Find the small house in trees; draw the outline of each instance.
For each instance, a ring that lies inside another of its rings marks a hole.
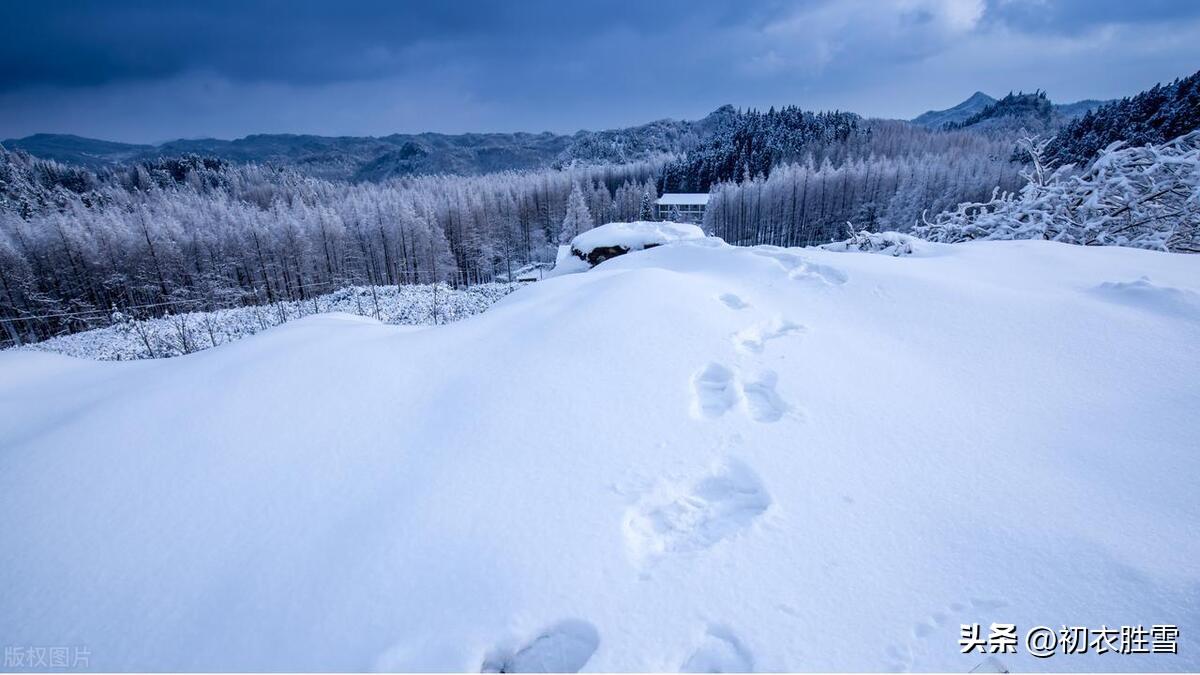
[[[658,220],[686,223],[702,223],[705,209],[709,201],[709,193],[666,193],[655,201]]]

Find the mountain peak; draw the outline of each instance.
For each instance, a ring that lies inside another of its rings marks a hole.
[[[948,123],[960,122],[983,110],[987,106],[995,103],[996,99],[980,91],[976,91],[964,101],[950,108],[942,110],[930,110],[911,120],[913,123],[931,128],[939,128]]]

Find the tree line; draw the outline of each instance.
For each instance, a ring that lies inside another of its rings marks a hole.
[[[729,181],[714,185],[705,215],[705,229],[729,242],[742,245],[804,246],[828,242],[845,236],[847,223],[873,231],[906,231],[919,222],[923,212],[940,212],[961,202],[983,200],[996,188],[1011,191],[1021,186],[1021,164],[1010,161],[1012,141],[973,133],[928,131],[905,123],[874,123],[869,134],[779,166],[739,182]]]
[[[0,150],[0,191],[8,208],[0,208],[0,321],[7,343],[27,342],[107,324],[114,308],[135,316],[302,300],[343,287],[442,282],[461,285],[490,281],[531,261],[552,261],[573,188],[597,222],[637,219],[651,195],[662,163],[641,163],[470,176],[423,176],[378,183],[349,183],[310,178],[291,170],[255,165],[236,166],[195,157],[143,163],[127,169],[96,174]],[[69,185],[44,179],[68,175]]]

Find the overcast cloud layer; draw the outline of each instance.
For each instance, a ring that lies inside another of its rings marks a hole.
[[[585,0],[517,0],[510,2],[280,2],[64,1],[8,3],[0,27],[0,139],[47,131],[133,142],[285,132],[331,135],[373,135],[426,131],[556,131],[625,126],[664,117],[697,118],[726,102],[742,107],[796,104],[809,109],[844,109],[870,116],[909,118],[927,109],[951,106],[979,89],[996,96],[1017,89],[1045,89],[1056,102],[1123,96],[1200,69],[1200,2],[1160,0],[819,0],[806,1],[663,0],[623,4]]]

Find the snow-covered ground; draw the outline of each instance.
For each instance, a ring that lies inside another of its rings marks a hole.
[[[1178,624],[1178,654],[1056,656],[1000,655],[1012,670],[1200,670],[1200,415],[1200,257],[1028,241],[923,246],[913,255],[733,247],[708,239],[660,246],[520,289],[480,315],[444,327],[396,327],[349,315],[313,316],[195,354],[164,360],[106,364],[29,351],[0,352],[0,642],[15,645],[85,645],[92,669],[315,670],[528,670],[970,670],[986,657],[959,654],[960,623],[1075,626]]]

